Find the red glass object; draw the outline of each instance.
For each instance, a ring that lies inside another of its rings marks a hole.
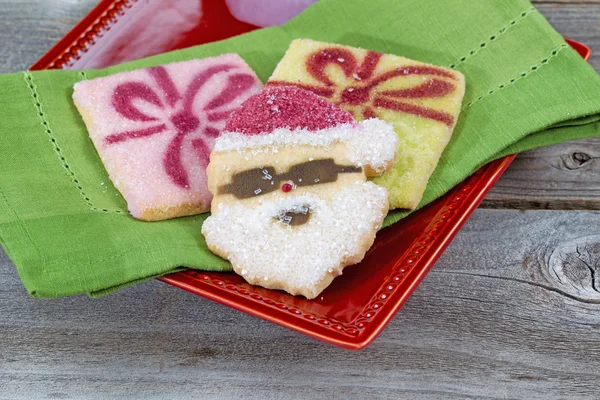
[[[483,167],[440,199],[396,224],[379,232],[375,242],[360,266],[349,267],[316,299],[310,300],[250,285],[234,273],[187,271],[164,276],[160,280],[193,293],[338,346],[355,350],[364,348],[375,339],[415,289],[484,197],[516,156],[512,155],[493,162]],[[169,0],[159,1],[123,0],[103,0],[71,31],[31,67],[32,70],[55,68],[99,68],[163,52],[222,39],[252,30],[257,28],[235,20],[229,12],[223,0]],[[568,43],[587,61],[592,52],[586,45],[566,39]],[[163,23],[153,24],[152,20],[162,15],[169,15],[168,29]]]

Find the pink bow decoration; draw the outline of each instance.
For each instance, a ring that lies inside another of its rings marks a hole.
[[[157,85],[158,91],[144,83],[137,81],[122,83],[117,86],[112,95],[112,108],[127,120],[145,122],[149,126],[139,129],[111,134],[105,137],[105,144],[115,145],[128,140],[147,138],[163,132],[175,132],[166,150],[162,161],[165,172],[174,184],[183,188],[189,188],[189,180],[188,173],[182,162],[182,149],[186,140],[190,140],[199,161],[205,168],[209,160],[210,148],[208,140],[217,137],[227,118],[234,108],[227,108],[234,100],[253,87],[256,81],[250,74],[233,71],[234,65],[223,64],[210,67],[196,74],[181,95],[165,67],[159,66],[150,68],[147,70]],[[219,73],[226,73],[226,87],[215,95],[199,110],[193,108],[194,100],[203,90],[207,81]],[[140,100],[150,104],[157,110],[159,117],[148,115],[136,106],[136,102]],[[191,133],[199,132],[192,138]]]

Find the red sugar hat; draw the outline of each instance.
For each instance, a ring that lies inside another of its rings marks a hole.
[[[226,124],[225,131],[236,132],[251,135],[269,133],[278,128],[286,128],[293,130],[298,128],[312,131],[330,128],[342,124],[348,124],[356,125],[356,122],[350,113],[330,102],[309,91],[290,86],[264,88],[261,92],[250,97],[235,111],[229,117]]]

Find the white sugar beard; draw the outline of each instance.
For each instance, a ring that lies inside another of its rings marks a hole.
[[[202,230],[209,246],[220,250],[222,255],[230,260],[236,272],[252,283],[258,283],[271,288],[279,288],[274,282],[285,282],[286,288],[297,288],[310,299],[319,294],[314,287],[327,276],[341,274],[343,267],[360,262],[371,244],[388,210],[388,194],[386,190],[370,182],[357,182],[344,187],[329,201],[325,201],[314,195],[288,196],[279,200],[271,201],[254,208],[247,208],[241,203],[230,205],[221,204],[216,212],[205,221]],[[308,206],[310,210],[310,218],[303,225],[289,226],[277,219],[286,210]]]

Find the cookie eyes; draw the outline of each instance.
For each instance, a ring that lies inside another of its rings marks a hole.
[[[331,183],[337,181],[339,173],[353,173],[362,172],[362,167],[338,165],[332,158],[309,161],[294,165],[285,173],[278,175],[273,167],[270,166],[250,169],[245,171],[238,172],[232,176],[230,184],[220,186],[218,190],[218,194],[231,194],[239,199],[246,199],[272,192],[281,188],[284,193],[288,193],[298,186],[308,186],[325,183]]]

